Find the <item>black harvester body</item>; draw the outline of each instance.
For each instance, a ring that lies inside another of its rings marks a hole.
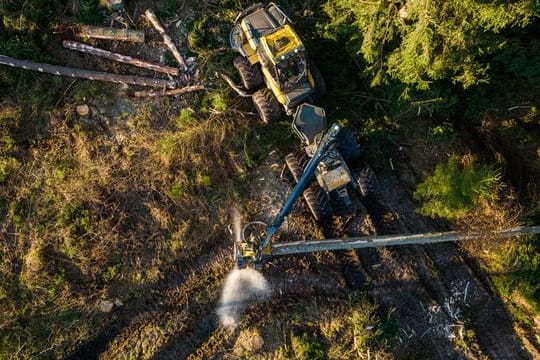
[[[277,216],[270,225],[260,222],[250,222],[241,229],[241,234],[235,242],[235,256],[238,267],[243,268],[251,264],[258,268],[262,265],[264,258],[273,255],[272,238],[277,232],[298,198],[303,196],[310,211],[316,220],[321,223],[331,216],[332,211],[330,199],[345,206],[350,206],[352,202],[349,192],[356,189],[365,198],[376,189],[376,179],[371,169],[367,166],[362,167],[360,148],[353,134],[335,123],[327,130],[326,117],[323,109],[309,104],[303,104],[296,110],[292,126],[304,145],[304,149],[300,152],[288,155],[286,159],[287,165],[295,181],[296,185]]]

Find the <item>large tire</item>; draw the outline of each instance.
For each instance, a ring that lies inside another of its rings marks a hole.
[[[259,115],[264,123],[271,123],[276,121],[281,118],[281,110],[280,105],[270,89],[264,88],[254,93],[252,97],[255,107]]]
[[[361,149],[359,144],[354,133],[349,130],[345,128],[340,131],[338,142],[338,149],[343,158],[349,167],[353,167],[359,163],[361,156]]]
[[[363,197],[374,196],[380,193],[380,185],[376,176],[374,172],[370,166],[366,165],[365,167],[355,173],[354,176],[360,188],[360,192]]]
[[[308,208],[315,219],[318,223],[322,223],[329,218],[332,213],[329,200],[327,195],[318,185],[314,185],[309,187],[304,191],[303,196]]]
[[[251,65],[245,57],[239,56],[233,60],[233,65],[238,71],[241,78],[243,84],[245,88],[249,90],[253,90],[259,88],[263,83],[263,79],[259,64]]]
[[[315,83],[315,92],[312,96],[314,100],[318,100],[320,97],[324,96],[327,92],[326,82],[325,81],[322,75],[322,74],[316,65],[312,62],[310,69]]]
[[[309,157],[307,155],[304,151],[299,151],[297,152],[293,152],[288,154],[285,159],[287,167],[292,175],[294,179],[295,183],[297,183],[302,175],[306,166],[309,161]]]

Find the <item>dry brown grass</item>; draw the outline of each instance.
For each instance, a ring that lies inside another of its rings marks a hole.
[[[0,286],[1,318],[15,320],[0,322],[0,335],[4,334],[11,339],[0,356],[16,350],[21,357],[31,357],[42,351],[47,355],[62,356],[80,339],[98,329],[101,316],[94,308],[99,299],[116,297],[125,299],[162,278],[170,265],[180,257],[186,260],[198,257],[212,237],[225,229],[227,220],[226,210],[234,189],[238,169],[245,169],[235,135],[248,131],[248,123],[236,119],[234,110],[213,111],[195,114],[196,118],[186,126],[177,126],[180,109],[186,104],[170,99],[135,104],[135,115],[122,114],[113,118],[98,113],[89,119],[77,118],[71,104],[49,112],[48,134],[29,146],[24,157],[19,157],[20,167],[10,170],[9,182],[0,189],[2,219],[0,223],[0,271],[9,280]],[[17,123],[23,114],[5,106],[3,114],[9,113]],[[28,332],[19,325],[21,319],[36,326]],[[41,332],[46,321],[50,321],[50,335]],[[31,347],[27,335],[36,339]],[[94,99],[95,107],[104,99]]]
[[[524,224],[522,221],[524,213],[523,207],[518,203],[516,194],[510,188],[504,188],[495,199],[489,199],[481,198],[475,208],[457,220],[458,231],[465,233],[471,233],[482,234],[481,240],[475,241],[467,241],[460,243],[463,247],[473,254],[479,254],[484,252],[499,251],[515,240],[510,238],[501,238],[495,235],[497,232],[519,226]]]

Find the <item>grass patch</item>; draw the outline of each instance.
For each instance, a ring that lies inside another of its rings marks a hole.
[[[491,266],[497,274],[493,276],[494,283],[500,294],[505,298],[510,298],[513,292],[517,291],[526,301],[535,313],[540,315],[540,237],[536,236],[526,238],[518,242],[509,245],[506,250],[491,254]]]
[[[325,348],[323,342],[317,338],[314,334],[309,334],[308,332],[304,332],[299,335],[291,334],[290,338],[293,354],[294,352],[294,358],[300,360],[314,360],[325,359]]]

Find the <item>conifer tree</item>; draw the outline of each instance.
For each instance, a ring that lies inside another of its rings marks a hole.
[[[475,85],[490,82],[490,62],[495,54],[500,53],[513,42],[509,40],[509,32],[522,31],[538,17],[540,9],[540,0],[516,0],[512,1],[488,0],[408,0],[404,1],[384,0],[359,1],[353,0],[329,0],[324,7],[332,21],[324,28],[327,36],[346,43],[346,47],[352,55],[361,57],[365,61],[372,86],[387,82],[392,79],[398,80],[415,90],[429,90],[437,80],[449,80],[465,89]]]

